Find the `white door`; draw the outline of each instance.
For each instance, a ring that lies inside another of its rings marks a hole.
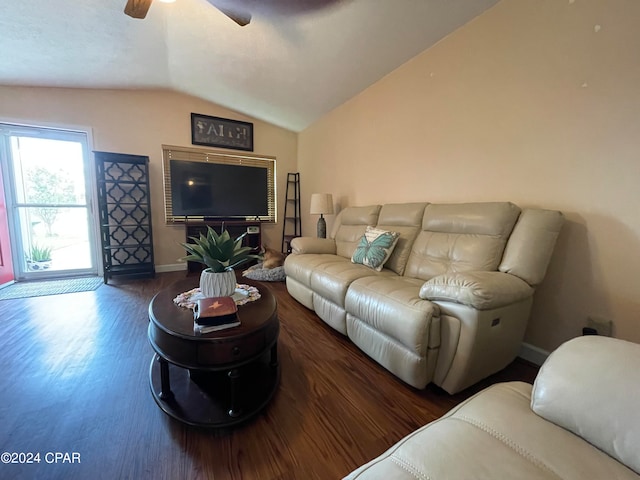
[[[97,275],[97,253],[94,217],[92,210],[93,189],[91,164],[86,133],[61,130],[0,124],[0,142],[7,208],[14,273],[18,280],[59,277],[87,274]]]

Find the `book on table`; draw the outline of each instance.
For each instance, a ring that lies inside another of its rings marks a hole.
[[[205,333],[234,327],[240,325],[240,318],[239,320],[237,305],[232,297],[208,297],[198,300],[194,312],[194,331],[198,333]]]

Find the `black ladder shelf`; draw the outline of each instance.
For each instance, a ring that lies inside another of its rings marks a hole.
[[[301,222],[300,191],[300,173],[287,173],[287,183],[285,199],[282,242],[281,251],[287,254],[291,252],[290,242],[293,238],[301,236]]]

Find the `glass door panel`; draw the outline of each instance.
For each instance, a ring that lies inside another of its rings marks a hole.
[[[49,271],[54,272],[90,269],[92,265],[92,260],[89,236],[86,227],[88,221],[86,209],[77,208],[25,207],[17,207],[17,213],[23,234],[22,236],[24,256],[23,271],[28,273]]]

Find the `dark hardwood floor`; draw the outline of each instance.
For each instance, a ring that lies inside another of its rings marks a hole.
[[[191,428],[178,423],[159,410],[150,393],[148,376],[152,352],[147,339],[147,306],[154,293],[185,275],[183,272],[159,274],[155,279],[105,285],[92,292],[0,301],[0,361],[2,377],[0,381],[0,452],[27,453],[15,460],[28,460],[28,453],[39,453],[40,464],[0,464],[0,478],[27,479],[263,479],[337,479],[379,454],[411,431],[437,418],[470,395],[493,382],[513,380],[532,381],[538,368],[518,360],[504,371],[459,395],[451,396],[432,385],[419,392],[396,379],[288,295],[284,283],[264,284],[276,294],[281,327],[278,351],[282,372],[280,385],[271,403],[261,414],[242,426],[218,432]],[[70,456],[56,457],[56,452]],[[62,463],[79,459],[79,463]]]

